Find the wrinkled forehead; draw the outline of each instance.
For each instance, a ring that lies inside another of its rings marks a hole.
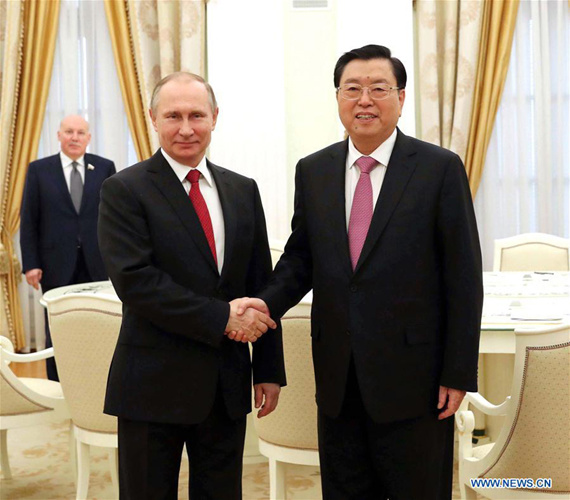
[[[75,130],[89,132],[89,125],[87,121],[80,117],[66,117],[61,121],[60,126],[60,131],[69,130]]]

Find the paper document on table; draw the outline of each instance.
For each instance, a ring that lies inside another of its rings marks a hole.
[[[560,321],[563,319],[563,315],[558,312],[545,310],[529,309],[524,309],[517,311],[511,311],[511,321],[533,321],[537,322],[544,321]]]

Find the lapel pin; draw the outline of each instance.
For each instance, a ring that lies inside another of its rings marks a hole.
[[[94,170],[95,168],[92,164],[88,164],[88,170]]]

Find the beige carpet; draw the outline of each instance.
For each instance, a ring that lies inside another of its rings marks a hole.
[[[11,480],[0,479],[0,499],[75,499],[75,488],[69,458],[69,442],[68,423],[57,423],[19,429],[8,431],[8,450],[13,476]],[[292,500],[317,500],[321,498],[319,471],[317,467],[287,465],[287,497]],[[92,448],[91,457],[91,472],[88,498],[100,500],[114,498],[106,450],[99,448]],[[269,490],[268,467],[266,463],[244,465],[243,486],[243,500],[261,500],[269,499]],[[183,461],[180,478],[179,499],[187,499],[187,461]],[[460,499],[457,484],[454,484],[454,499]]]

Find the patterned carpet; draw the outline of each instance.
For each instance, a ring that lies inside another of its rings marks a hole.
[[[0,479],[0,499],[34,499],[38,500],[75,498],[75,489],[69,457],[69,441],[68,424],[64,422],[12,430],[8,432],[8,450],[13,476],[11,480]],[[292,500],[317,500],[321,498],[319,471],[317,467],[287,465],[287,497]],[[114,498],[106,450],[99,448],[91,448],[91,472],[88,498],[98,500]],[[269,480],[267,463],[244,465],[243,486],[243,500],[269,500]],[[183,460],[180,477],[179,499],[188,499],[187,487],[188,462]],[[454,484],[454,499],[460,499],[457,485]]]

